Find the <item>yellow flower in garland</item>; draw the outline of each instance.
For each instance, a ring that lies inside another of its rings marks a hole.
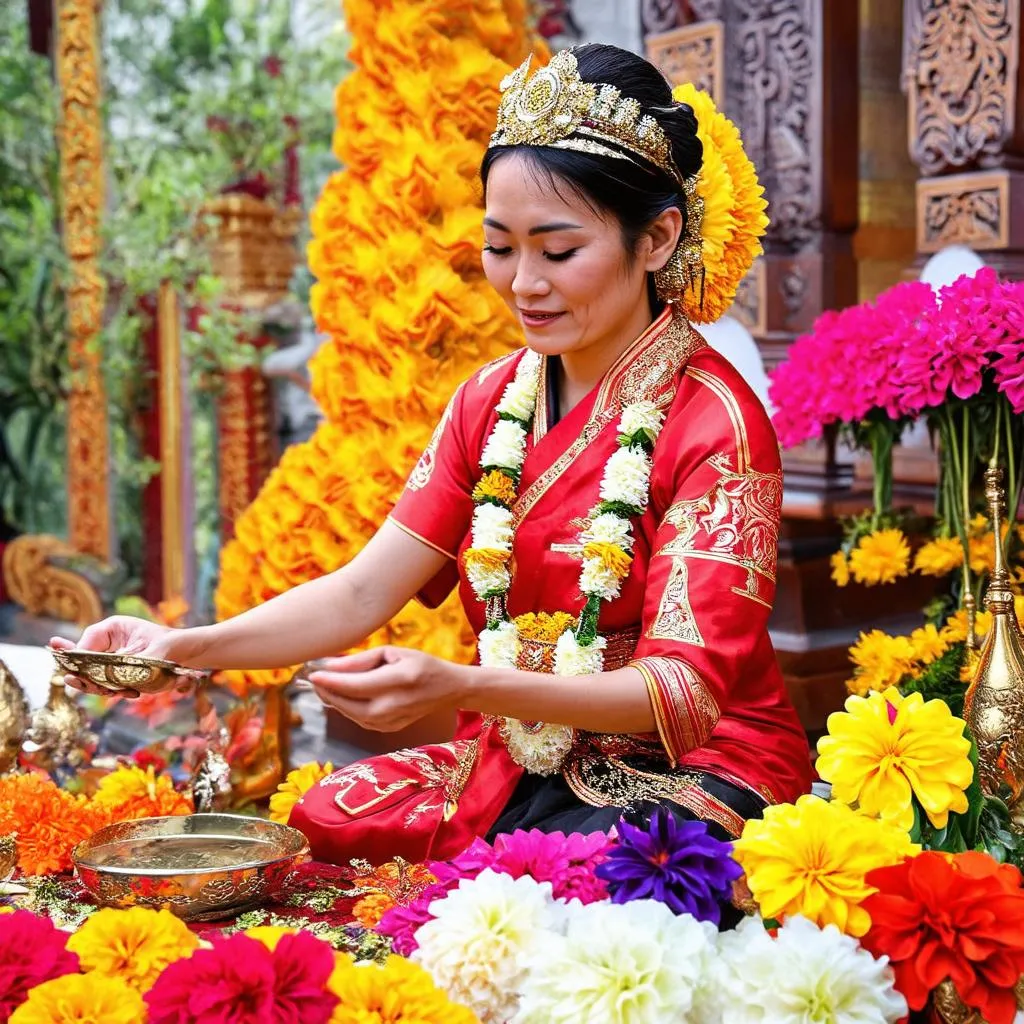
[[[472,567],[477,568],[483,572],[493,572],[502,568],[511,556],[509,552],[494,548],[468,548],[464,553],[463,558],[467,571]]]
[[[82,970],[109,977],[118,978],[142,994],[150,988],[167,965],[191,954],[199,946],[199,940],[188,928],[186,924],[166,909],[157,911],[140,906],[126,909],[101,909],[89,917],[77,932],[69,938],[67,948],[78,955]]]
[[[591,541],[584,546],[584,559],[596,558],[600,559],[602,566],[612,572],[620,579],[625,578],[629,573],[633,557],[617,544],[598,541]]]
[[[567,629],[574,628],[576,624],[576,618],[567,612],[558,611],[553,613],[525,613],[516,617],[514,621],[521,638],[528,640],[548,642],[554,643]]]
[[[850,572],[849,563],[844,552],[838,550],[830,557],[831,577],[834,583],[839,587],[843,587],[847,586],[850,580]]]
[[[850,570],[856,582],[869,585],[889,583],[908,573],[910,550],[905,534],[899,529],[882,529],[860,538],[857,545],[850,554],[849,563]]]
[[[943,577],[963,565],[963,547],[957,538],[939,537],[923,545],[916,553],[913,565],[914,570],[923,575]]]
[[[309,762],[290,772],[279,785],[277,791],[270,797],[269,808],[271,820],[287,825],[293,806],[315,785],[334,771],[333,763],[328,762],[322,766],[316,762]]]
[[[340,999],[329,1024],[479,1024],[477,1016],[466,1007],[451,1002],[445,993],[435,986],[429,974],[421,967],[401,957],[391,955],[383,965],[365,963],[357,964],[347,955],[341,954],[336,958],[336,967],[327,986]]]
[[[787,916],[803,915],[822,927],[832,923],[845,933],[858,937],[867,933],[871,919],[859,904],[876,889],[864,883],[866,874],[875,868],[899,863],[917,850],[906,834],[883,822],[860,815],[844,805],[805,795],[792,804],[768,806],[762,819],[748,820],[741,836],[734,845],[734,856],[744,869],[746,881],[765,918],[783,919]]]
[[[909,831],[915,818],[911,799],[916,797],[935,828],[945,828],[950,811],[963,814],[969,808],[965,791],[973,779],[973,768],[969,759],[970,742],[964,735],[965,722],[953,716],[943,700],[926,701],[918,692],[904,697],[892,689],[885,694],[873,693],[866,698],[851,696],[846,700],[845,711],[832,713],[827,721],[828,735],[819,739],[816,768],[821,777],[831,783],[833,799],[857,806],[863,813],[877,817]]]
[[[517,497],[516,486],[512,478],[499,470],[491,470],[482,477],[475,486],[471,496],[475,503],[489,498],[493,498],[506,508],[511,508]]]
[[[878,629],[865,633],[861,633],[857,642],[850,650],[849,657],[855,667],[853,678],[847,682],[847,689],[852,693],[863,695],[873,690],[884,690],[897,684],[904,675],[912,671],[916,664],[916,652],[910,640],[903,636],[891,636]]]
[[[147,1018],[147,1008],[140,994],[120,979],[96,974],[69,974],[41,984],[30,990],[27,1000],[18,1007],[9,1018],[9,1024],[139,1024]]]

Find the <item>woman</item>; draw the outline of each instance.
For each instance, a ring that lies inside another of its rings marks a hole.
[[[81,647],[135,652],[208,668],[278,667],[328,657],[310,678],[323,701],[365,727],[389,732],[444,708],[461,710],[455,741],[378,757],[342,768],[305,795],[291,814],[321,860],[450,857],[478,836],[520,828],[587,832],[611,827],[623,812],[647,817],[660,804],[727,839],[770,802],[791,800],[809,787],[808,747],[778,671],[766,626],[774,590],[782,479],[777,442],[762,406],[732,367],[691,328],[680,307],[701,302],[701,209],[695,190],[703,153],[692,108],[674,101],[662,76],[642,58],[609,45],[563,52],[531,77],[528,61],[504,82],[498,125],[481,169],[486,198],[484,269],[523,327],[527,347],[486,366],[457,390],[391,516],[352,563],[225,623],[180,631],[118,616],[87,629]],[[336,658],[390,619],[414,595],[435,606],[457,585],[479,640],[480,665],[460,666],[408,649],[384,648]]]

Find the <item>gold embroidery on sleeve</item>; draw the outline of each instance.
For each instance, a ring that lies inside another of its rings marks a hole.
[[[416,491],[426,486],[431,478],[435,464],[437,450],[445,429],[451,420],[455,401],[459,391],[457,390],[448,403],[441,418],[434,431],[427,446],[421,455],[410,475],[407,482],[407,488],[412,491]]]
[[[672,564],[656,617],[647,630],[645,636],[650,639],[665,639],[704,647],[705,643],[692,609],[688,591],[688,570],[685,560],[680,557],[673,557]]]

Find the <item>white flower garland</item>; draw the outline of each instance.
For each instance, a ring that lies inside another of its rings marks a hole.
[[[587,601],[576,628],[564,631],[556,642],[553,670],[559,676],[593,675],[603,671],[606,640],[596,632],[601,601],[615,600],[631,565],[634,544],[632,520],[648,507],[652,452],[665,416],[653,402],[643,400],[624,406],[618,425],[619,446],[607,461],[600,486],[600,499],[579,537],[584,553],[579,585]],[[488,604],[488,622],[478,637],[480,664],[489,667],[518,668],[522,642],[515,622],[509,620],[504,602],[512,581],[508,566],[514,540],[511,509],[517,490],[540,385],[540,358],[530,351],[522,359],[513,380],[506,387],[496,409],[499,416],[479,458],[485,476],[474,491],[475,508],[472,521],[471,546],[463,555],[467,576],[477,597]],[[505,719],[501,731],[514,758],[529,771],[550,775],[559,769],[572,744],[574,732],[570,727]],[[484,485],[496,471],[506,478],[499,487]]]

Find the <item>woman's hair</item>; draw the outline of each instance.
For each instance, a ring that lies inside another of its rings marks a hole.
[[[678,182],[664,171],[638,157],[628,160],[547,147],[516,146],[488,148],[481,165],[481,178],[485,191],[490,171],[496,160],[509,153],[517,153],[557,191],[563,183],[595,211],[613,216],[618,221],[629,259],[634,256],[640,237],[659,214],[672,207],[681,209],[685,232],[686,202]],[[673,160],[684,178],[699,172],[703,154],[694,113],[690,105],[674,102],[668,82],[652,64],[630,51],[608,44],[589,44],[572,49],[583,82],[614,85],[623,96],[637,99],[643,112],[657,119],[670,144]],[[653,275],[649,275],[648,290],[654,309],[658,306],[653,284]]]

